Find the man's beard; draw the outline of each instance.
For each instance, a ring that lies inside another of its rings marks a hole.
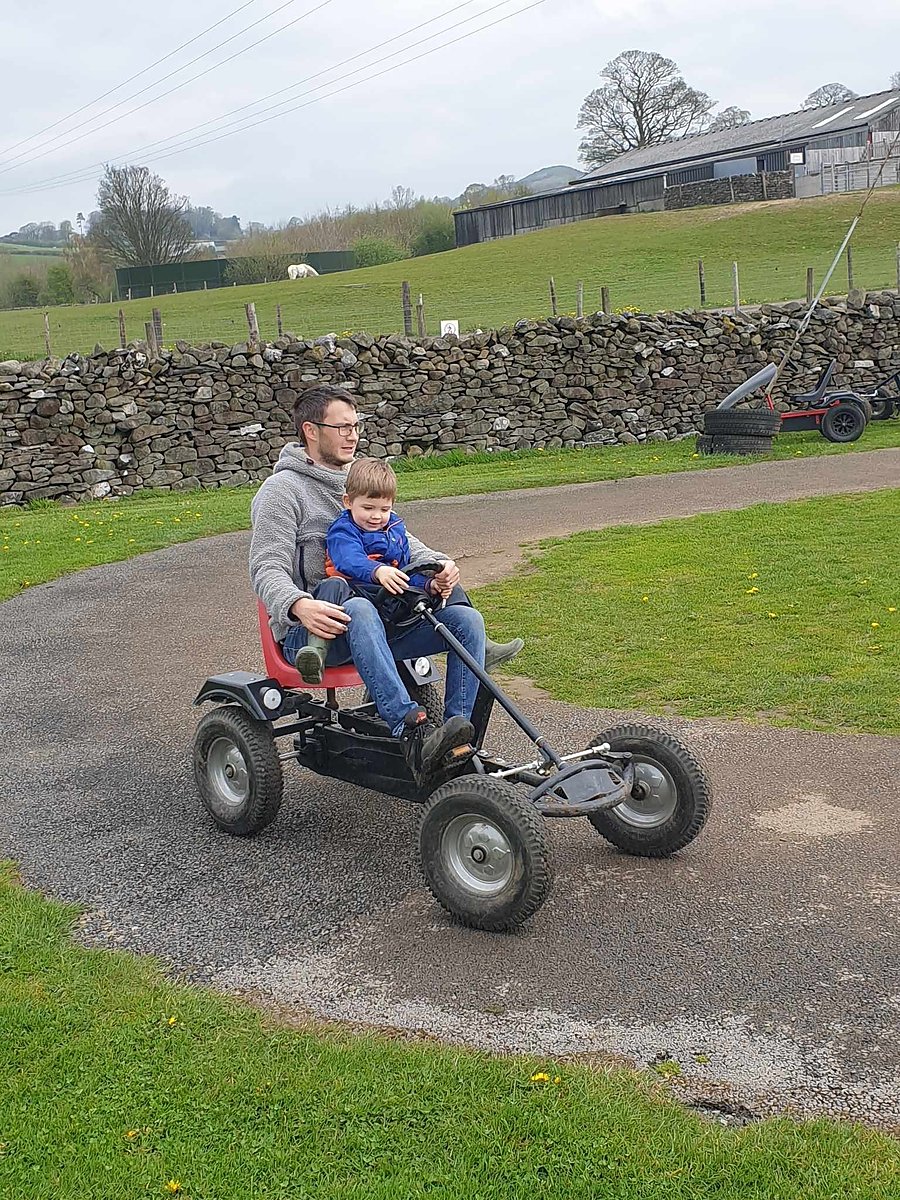
[[[345,471],[349,468],[350,463],[345,461],[330,453],[320,449],[320,464],[330,469]]]

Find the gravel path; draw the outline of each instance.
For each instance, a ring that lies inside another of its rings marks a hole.
[[[216,832],[197,806],[189,763],[196,689],[211,672],[260,665],[246,571],[247,534],[235,534],[176,547],[38,587],[0,606],[0,653],[6,666],[7,702],[0,745],[0,853],[18,859],[25,883],[88,908],[81,927],[87,940],[155,954],[189,977],[320,1015],[432,1033],[482,1046],[540,1054],[590,1054],[647,1064],[659,1056],[678,1059],[683,1074],[672,1085],[686,1098],[752,1115],[784,1110],[849,1116],[900,1127],[900,961],[897,739],[763,730],[723,721],[665,722],[699,749],[709,764],[718,804],[704,836],[674,860],[653,863],[616,854],[581,820],[552,823],[557,889],[537,918],[514,936],[485,935],[450,926],[422,887],[413,862],[413,806],[290,770],[282,816],[261,838],[242,842]],[[900,485],[900,450],[408,505],[405,510],[415,531],[450,552],[467,545],[466,578],[482,582],[496,576],[492,548],[502,537],[510,557],[520,542],[577,529],[806,495]],[[579,746],[619,714],[576,709],[536,697],[525,706],[560,741]],[[509,756],[522,746],[518,733],[500,717],[494,745]]]

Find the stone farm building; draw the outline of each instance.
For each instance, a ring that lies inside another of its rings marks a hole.
[[[869,187],[900,131],[900,88],[827,106],[754,121],[739,127],[686,137],[622,154],[563,189],[454,212],[458,247],[589,218],[627,212],[657,211],[703,205],[810,196]],[[900,183],[900,160],[895,151],[882,174],[881,185]]]

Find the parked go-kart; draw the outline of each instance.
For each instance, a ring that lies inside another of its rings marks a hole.
[[[587,747],[564,754],[555,748],[482,669],[440,620],[440,600],[412,586],[405,594],[405,612],[395,624],[429,621],[449,648],[459,654],[481,682],[472,716],[477,753],[463,762],[446,761],[438,774],[422,785],[411,775],[401,747],[369,701],[341,709],[336,698],[337,689],[362,686],[353,665],[327,668],[321,684],[327,698],[315,700],[274,641],[262,605],[258,614],[267,676],[238,670],[207,679],[194,703],[219,702],[198,724],[193,751],[195,777],[202,803],[219,827],[234,835],[256,835],[275,819],[283,798],[282,762],[295,760],[310,771],[422,804],[418,824],[418,857],[427,886],[446,911],[465,925],[493,931],[513,929],[539,909],[549,894],[552,872],[543,817],[584,817],[612,845],[634,855],[663,858],[681,849],[698,835],[710,812],[711,792],[705,771],[695,755],[673,735],[644,724],[622,724],[598,734]],[[510,763],[484,748],[493,703],[498,703],[538,748],[534,761]],[[440,720],[442,700],[430,658],[397,663],[413,698]],[[290,748],[279,753],[276,742],[287,737]],[[375,603],[389,599],[382,589]]]

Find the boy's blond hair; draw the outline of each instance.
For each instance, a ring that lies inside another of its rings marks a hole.
[[[388,463],[374,458],[357,458],[352,463],[346,476],[345,492],[350,500],[362,497],[395,500],[397,492],[397,481],[395,473]]]

